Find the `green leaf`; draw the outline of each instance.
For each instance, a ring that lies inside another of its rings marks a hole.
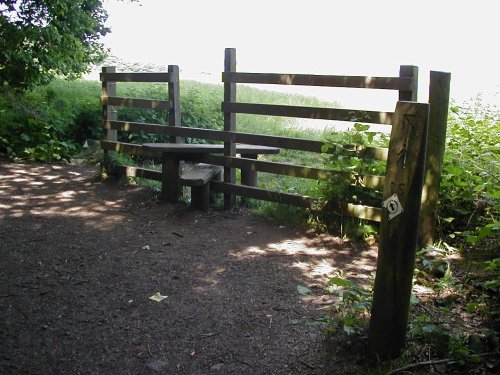
[[[341,287],[351,287],[355,285],[354,283],[348,280],[338,277],[332,277],[327,283],[328,286],[335,285]]]
[[[424,325],[422,328],[422,332],[427,333],[431,333],[435,331],[436,327],[436,326],[431,324],[429,325]]]
[[[309,288],[299,285],[297,285],[297,292],[302,295],[308,295],[312,293],[312,292]]]
[[[361,123],[357,123],[354,125],[354,129],[359,132],[363,132],[369,130],[370,128],[370,126],[369,125],[359,124]]]

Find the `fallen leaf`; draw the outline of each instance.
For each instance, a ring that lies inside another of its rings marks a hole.
[[[149,299],[156,302],[160,302],[165,299],[169,297],[165,295],[163,295],[159,292],[158,292],[153,295],[154,296],[149,297]]]
[[[297,292],[302,295],[307,295],[312,293],[312,292],[309,288],[299,285],[297,285]]]

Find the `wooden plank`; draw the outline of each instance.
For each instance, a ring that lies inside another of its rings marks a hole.
[[[353,88],[382,89],[397,90],[412,90],[414,86],[414,80],[409,77],[380,77],[358,76],[319,75],[297,74],[256,73],[235,72],[223,72],[222,82],[231,83],[268,84],[291,85],[318,86]]]
[[[132,177],[137,177],[149,179],[159,181],[161,181],[161,175],[162,177],[161,171],[158,171],[150,169],[123,165],[114,166],[113,171],[118,174],[123,176]]]
[[[382,217],[382,209],[378,207],[373,207],[348,203],[345,209],[345,214],[350,217],[373,221],[380,222]]]
[[[429,116],[429,129],[427,149],[426,169],[422,197],[421,219],[419,229],[419,246],[424,247],[432,244],[437,240],[436,234],[437,209],[442,168],[445,149],[450,89],[451,73],[432,71],[430,73],[429,98],[430,111]]]
[[[220,144],[186,144],[164,143],[144,143],[142,146],[147,149],[151,149],[165,153],[189,154],[225,153],[224,145]],[[242,144],[235,144],[236,153],[255,154],[277,154],[280,150],[279,148]]]
[[[210,154],[200,155],[187,154],[182,156],[183,160],[198,162],[235,168],[251,170],[259,172],[264,172],[302,178],[320,180],[329,180],[334,176],[338,176],[356,186],[362,186],[370,188],[382,188],[386,177],[382,176],[358,174],[350,172],[330,170],[290,164],[243,158],[222,156]]]
[[[187,172],[183,173],[180,177],[180,181],[182,185],[189,186],[199,186],[207,184],[213,177],[217,175],[223,171],[223,167],[206,164],[200,163],[193,168]]]
[[[100,81],[117,82],[152,82],[150,83],[158,82],[156,83],[165,82],[170,82],[172,78],[170,73],[166,72],[158,73],[152,73],[146,72],[142,73],[128,72],[121,73],[111,72],[104,72],[100,74]]]
[[[106,105],[129,107],[143,108],[147,109],[164,110],[169,110],[172,106],[171,101],[162,100],[144,99],[124,97],[118,97],[114,96],[110,97],[106,96],[101,96],[101,104]]]
[[[105,121],[102,128],[135,132],[142,131],[155,134],[170,135],[211,140],[260,145],[285,149],[322,153],[321,149],[325,142],[299,138],[295,138],[243,133],[226,132],[217,130],[182,127],[170,127],[165,125],[134,122],[116,121]],[[345,150],[340,151],[341,155],[385,161],[387,160],[387,149],[374,147],[361,147],[353,148],[349,144]],[[328,152],[332,153],[335,151],[331,150]]]
[[[393,112],[388,112],[366,111],[346,109],[298,106],[280,105],[252,103],[239,103],[226,101],[221,103],[221,108],[224,113],[238,113],[262,115],[291,117],[330,120],[354,122],[372,123],[390,125],[392,124]]]
[[[391,134],[386,176],[383,194],[383,201],[388,202],[382,212],[382,216],[374,293],[369,331],[369,352],[374,358],[385,359],[399,356],[405,342],[416,251],[422,188],[425,164],[429,108],[428,104],[409,102],[398,102],[395,114],[395,123]],[[399,205],[394,199],[394,195],[399,199]],[[403,208],[401,213],[397,208]]]
[[[316,199],[311,197],[286,193],[271,191],[254,187],[246,186],[224,182],[211,181],[211,186],[214,192],[236,195],[262,200],[304,207],[311,207],[316,201]]]
[[[162,154],[159,152],[148,151],[143,148],[142,145],[127,143],[113,141],[109,141],[101,140],[100,143],[103,150],[113,151],[117,152],[124,153],[136,156],[153,157],[158,157]]]

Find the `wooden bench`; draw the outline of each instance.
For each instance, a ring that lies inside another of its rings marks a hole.
[[[212,154],[219,154],[224,153],[224,145],[220,144],[200,144],[146,143],[141,146],[148,152],[161,153],[162,157],[162,174],[161,178],[162,184],[162,199],[166,200],[173,203],[177,203],[181,192],[180,185],[190,186],[192,202],[194,207],[207,210],[209,206],[209,191],[210,187],[209,182],[214,179],[220,181],[222,167],[205,163],[197,164],[194,169],[186,174],[182,174],[181,161],[192,161],[199,162],[201,156]],[[248,145],[246,144],[236,144],[236,153],[241,154],[242,158],[256,160],[259,154],[275,154],[279,152],[279,148],[273,147]],[[254,169],[248,168],[242,168],[242,183],[252,186],[256,186],[257,180],[257,173]]]

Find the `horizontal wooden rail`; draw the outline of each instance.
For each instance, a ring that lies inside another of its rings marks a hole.
[[[181,156],[183,160],[198,162],[222,166],[256,171],[309,179],[327,180],[335,176],[337,176],[347,181],[354,186],[360,186],[370,188],[379,188],[383,186],[384,180],[384,176],[358,174],[349,172],[330,170],[273,162],[259,160],[225,156],[209,154],[209,155],[201,154],[203,155],[188,154]],[[146,151],[141,145],[111,141],[101,141],[101,148],[111,151],[121,152],[137,156],[142,156],[159,157],[162,153],[156,152]]]
[[[348,203],[345,208],[345,215],[350,217],[368,220],[377,222],[381,222],[382,218],[382,208],[354,204]]]
[[[234,194],[245,197],[250,198],[280,203],[309,208],[313,208],[318,201],[317,198],[300,195],[267,190],[258,188],[224,182],[212,181],[211,184],[211,188],[214,192],[229,194]],[[379,208],[348,203],[344,207],[344,213],[346,216],[379,222],[381,221],[381,214],[382,210]]]
[[[347,181],[352,185],[376,189],[383,187],[384,180],[384,176],[358,174],[350,172],[331,170],[281,163],[259,160],[209,154],[207,155],[183,155],[183,159],[185,160],[241,169],[246,169],[259,172],[263,172],[294,177],[319,180],[329,180],[335,176],[339,177]]]
[[[118,165],[113,167],[113,171],[121,175],[129,177],[137,177],[160,181],[161,181],[162,173],[163,172],[150,169],[137,167],[133,167],[124,165]]]
[[[172,74],[167,72],[159,73],[125,73],[100,73],[100,81],[115,82],[159,82],[172,82],[173,78]]]
[[[407,77],[380,77],[358,76],[313,75],[301,74],[286,74],[264,73],[226,72],[224,72],[222,78],[223,82],[230,83],[267,84],[292,85],[317,86],[355,88],[383,89],[396,90],[413,90],[415,86],[415,79]]]
[[[316,119],[356,122],[372,123],[390,125],[393,123],[393,112],[388,112],[366,111],[345,109],[296,106],[249,103],[226,102],[222,102],[221,107],[222,111],[226,113],[237,113],[276,116]]]
[[[259,145],[274,147],[278,147],[284,149],[322,153],[321,149],[325,142],[306,139],[274,136],[245,133],[238,133],[207,129],[182,127],[175,127],[166,125],[135,122],[117,121],[104,121],[103,128],[122,131],[137,132],[142,131],[153,134],[195,138],[217,141]],[[340,151],[330,150],[326,153],[338,153],[342,155],[347,156],[383,161],[387,161],[387,148],[383,148],[346,145],[345,149]]]
[[[161,157],[161,152],[147,151],[143,149],[142,145],[112,141],[101,140],[100,143],[103,150],[120,152],[121,153],[125,153],[136,156],[149,157]]]
[[[107,96],[101,96],[101,104],[105,105],[142,108],[149,109],[165,110],[169,110],[172,108],[172,104],[170,101],[166,100],[142,99],[125,97]]]
[[[275,202],[310,208],[316,202],[316,198],[294,194],[271,191],[254,187],[215,181],[211,181],[211,189],[217,193],[234,194],[250,198]]]

